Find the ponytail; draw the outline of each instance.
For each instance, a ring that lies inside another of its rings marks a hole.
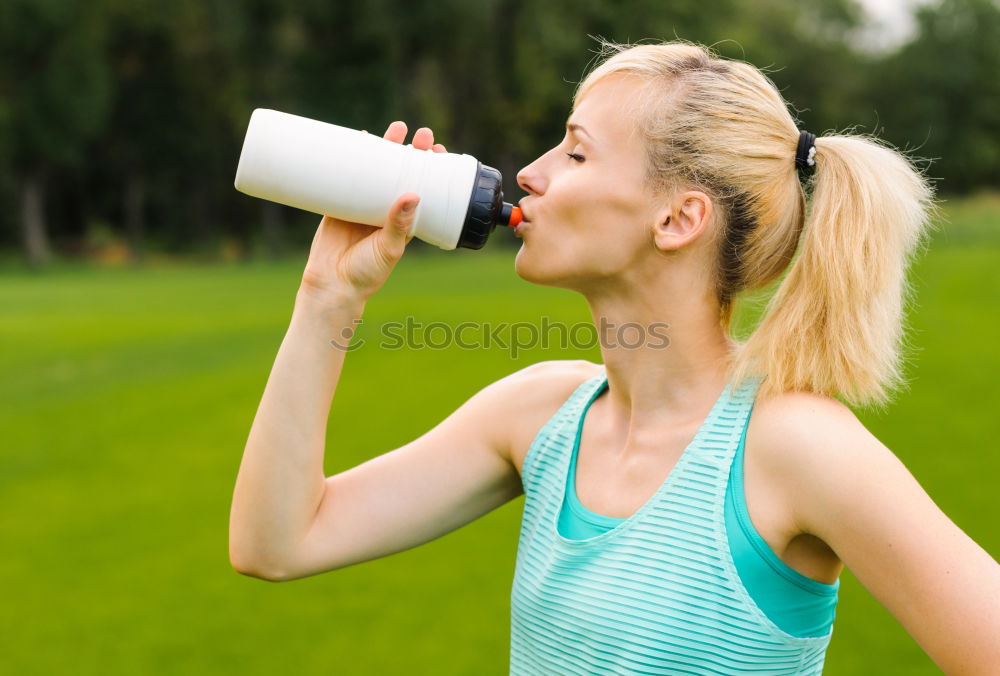
[[[902,352],[905,347],[904,309],[913,290],[905,275],[913,256],[924,244],[935,208],[932,187],[904,156],[872,137],[848,135],[821,137],[816,140],[815,172],[807,185],[812,194],[796,257],[767,305],[763,319],[750,337],[736,348],[729,373],[737,381],[750,374],[765,376],[759,391],[763,399],[786,391],[805,390],[832,395],[841,394],[847,404],[884,406],[890,399],[892,390],[903,385]],[[743,279],[752,288],[753,279]]]

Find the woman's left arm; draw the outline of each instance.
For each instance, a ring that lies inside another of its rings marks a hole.
[[[889,610],[927,654],[948,676],[1000,675],[1000,565],[938,507],[895,454],[868,431],[849,408],[833,398],[807,394],[798,399],[780,443],[777,455],[786,463],[782,471],[794,478],[791,498],[799,528],[818,537],[828,544],[866,589]]]

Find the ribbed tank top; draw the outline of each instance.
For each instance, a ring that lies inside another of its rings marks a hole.
[[[725,506],[733,460],[743,438],[759,381],[750,381],[737,391],[727,385],[699,430],[657,492],[628,519],[614,519],[602,533],[583,539],[570,539],[559,531],[569,469],[587,408],[607,384],[604,372],[582,383],[539,432],[528,451],[522,469],[525,499],[511,598],[510,674],[820,674],[832,632],[832,612],[828,632],[819,636],[795,636],[784,630],[758,605],[738,571],[726,525]],[[787,581],[808,582],[832,611],[839,583],[825,586],[786,567],[760,538],[761,544],[784,569]]]
[[[754,527],[746,506],[743,485],[743,461],[748,423],[744,425],[731,467],[725,498],[725,531],[738,574],[752,599],[779,628],[795,636],[822,636],[828,634],[835,617],[839,579],[832,584],[821,583],[805,576],[790,567],[775,554]],[[565,483],[565,500],[559,515],[558,532],[569,540],[584,540],[609,530],[625,520],[592,512],[579,501],[575,488],[577,460],[584,417],[595,399],[608,387],[606,377],[583,408],[570,455],[570,466]]]

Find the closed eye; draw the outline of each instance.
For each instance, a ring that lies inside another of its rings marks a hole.
[[[566,155],[575,161],[579,162],[583,162],[585,159],[584,157],[578,154],[572,153],[566,153]]]

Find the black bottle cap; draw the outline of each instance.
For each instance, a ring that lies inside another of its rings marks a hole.
[[[464,224],[456,247],[479,249],[483,247],[499,221],[509,222],[511,205],[503,203],[502,182],[500,171],[479,163],[477,172]]]

